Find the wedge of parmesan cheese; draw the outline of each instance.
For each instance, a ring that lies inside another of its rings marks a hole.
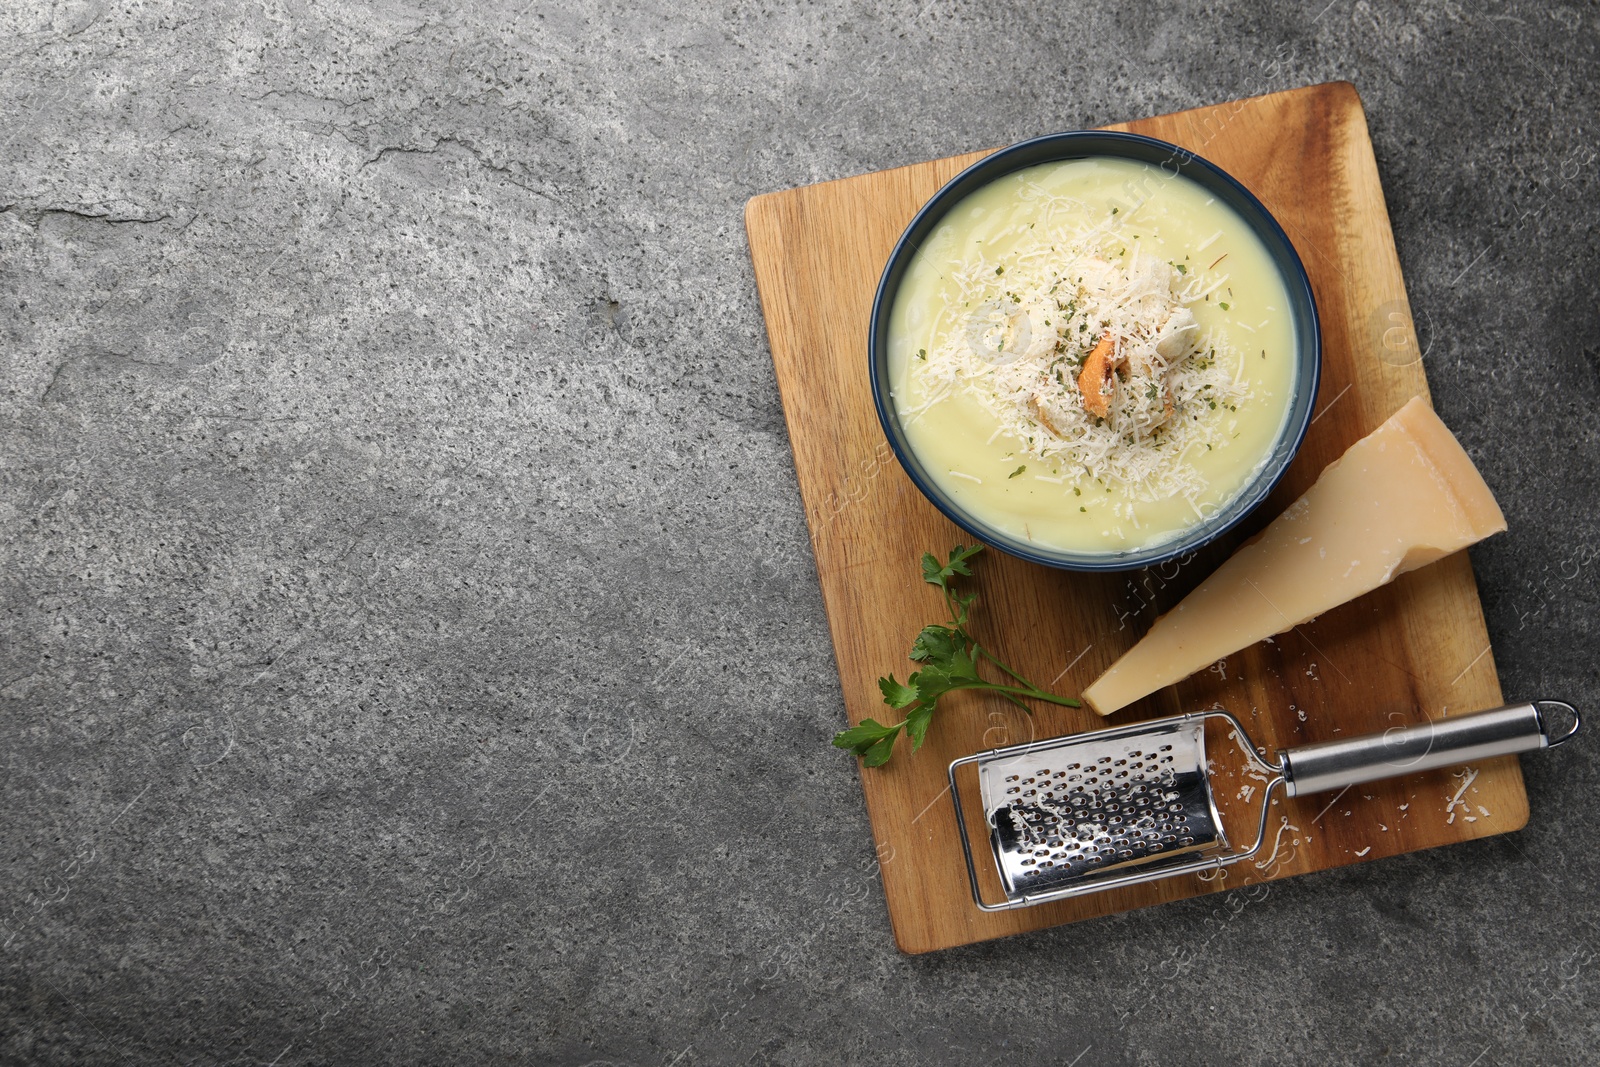
[[[1467,453],[1421,397],[1412,400],[1328,467],[1306,493],[1151,627],[1150,631],[1081,695],[1093,710],[1106,716],[1243,648],[1294,627],[1408,572],[1507,528],[1503,514]]]

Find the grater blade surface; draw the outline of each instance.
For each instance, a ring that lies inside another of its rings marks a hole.
[[[1005,892],[1010,900],[1058,889],[1113,868],[1135,865],[1164,865],[1166,857],[1228,847],[1213,799],[1206,764],[1203,721],[1161,723],[1116,737],[1070,737],[978,763],[982,803]]]

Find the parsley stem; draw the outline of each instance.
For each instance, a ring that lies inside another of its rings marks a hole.
[[[981,682],[955,686],[951,688],[972,688],[990,690],[1009,696],[1021,696],[1044,701],[1062,706],[1073,707],[1082,707],[1081,702],[1073,698],[1061,697],[1035,689],[1028,682],[1021,687],[1007,686],[986,682]]]
[[[1032,715],[1032,709],[1015,696],[1009,693],[1000,694],[1007,700],[1029,715]]]
[[[972,648],[1007,675],[1023,685],[1033,689],[1032,683],[1008,667],[975,641]]]
[[[1025,697],[1068,707],[1082,707],[1081,702],[1074,698],[1062,697],[1037,689],[1024,680],[1022,685],[1016,686],[992,682],[980,678],[975,680],[960,680],[949,685],[947,691],[968,690],[978,690],[995,692],[1008,697]]]

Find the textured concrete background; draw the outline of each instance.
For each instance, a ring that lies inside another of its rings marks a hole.
[[[843,713],[740,218],[750,195],[1019,139],[1339,77],[1363,93],[1439,409],[1480,462],[1513,527],[1473,553],[1506,693],[1597,700],[1600,325],[1595,292],[1599,9],[1527,3],[1108,5],[816,3],[797,7],[258,2],[185,4],[8,2],[0,13],[0,518],[5,533],[0,581],[0,1062],[45,1064],[523,1062],[558,1064],[1581,1064],[1600,1058],[1600,784],[1594,740],[1525,763],[1534,819],[1519,835],[1274,885],[1264,897],[1197,901],[922,958],[893,949],[854,765],[825,744]]]

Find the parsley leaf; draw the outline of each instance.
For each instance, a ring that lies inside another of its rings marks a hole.
[[[915,703],[919,697],[918,687],[914,684],[902,685],[892,675],[879,679],[878,684],[884,698],[884,702],[892,708],[899,709]]]
[[[891,757],[895,734],[891,733],[876,743],[870,746],[862,755],[864,765],[871,767],[878,767],[885,763]],[[895,731],[898,732],[898,725]]]
[[[957,576],[970,576],[971,570],[966,561],[982,551],[982,545],[969,547],[958,545],[952,549],[947,562],[941,564],[937,558],[930,553],[924,553],[921,564],[924,581],[937,586],[944,590],[947,596],[951,595],[948,585],[949,581]]]
[[[833,741],[835,746],[848,749],[858,756],[866,757],[873,748],[885,741],[890,743],[884,750],[884,759],[887,759],[888,750],[892,747],[893,739],[903,727],[903,723],[886,726],[869,717],[860,724],[836,735]],[[879,765],[883,760],[879,761],[872,766]]]
[[[886,707],[905,713],[901,721],[885,725],[870,717],[833,737],[833,744],[858,756],[866,767],[879,767],[890,759],[895,741],[903,731],[911,739],[913,753],[921,747],[941,696],[960,689],[992,691],[1031,713],[1021,698],[1040,700],[1064,706],[1081,707],[1079,701],[1046,693],[1003,664],[975,641],[965,628],[977,594],[957,590],[952,583],[972,574],[970,560],[983,550],[983,545],[956,545],[943,562],[930,553],[922,555],[921,568],[924,581],[942,590],[950,618],[947,624],[928,624],[917,634],[908,657],[922,666],[901,683],[892,674],[877,680]],[[1011,679],[997,684],[984,678],[978,667],[984,660]]]
[[[934,703],[928,703],[920,706],[909,713],[905,721],[905,732],[912,739],[913,753],[921,747],[934,709]]]
[[[955,631],[948,627],[937,625],[929,625],[922,630],[914,641],[909,658],[919,662],[930,661],[938,662],[948,659],[957,646],[958,638]]]

